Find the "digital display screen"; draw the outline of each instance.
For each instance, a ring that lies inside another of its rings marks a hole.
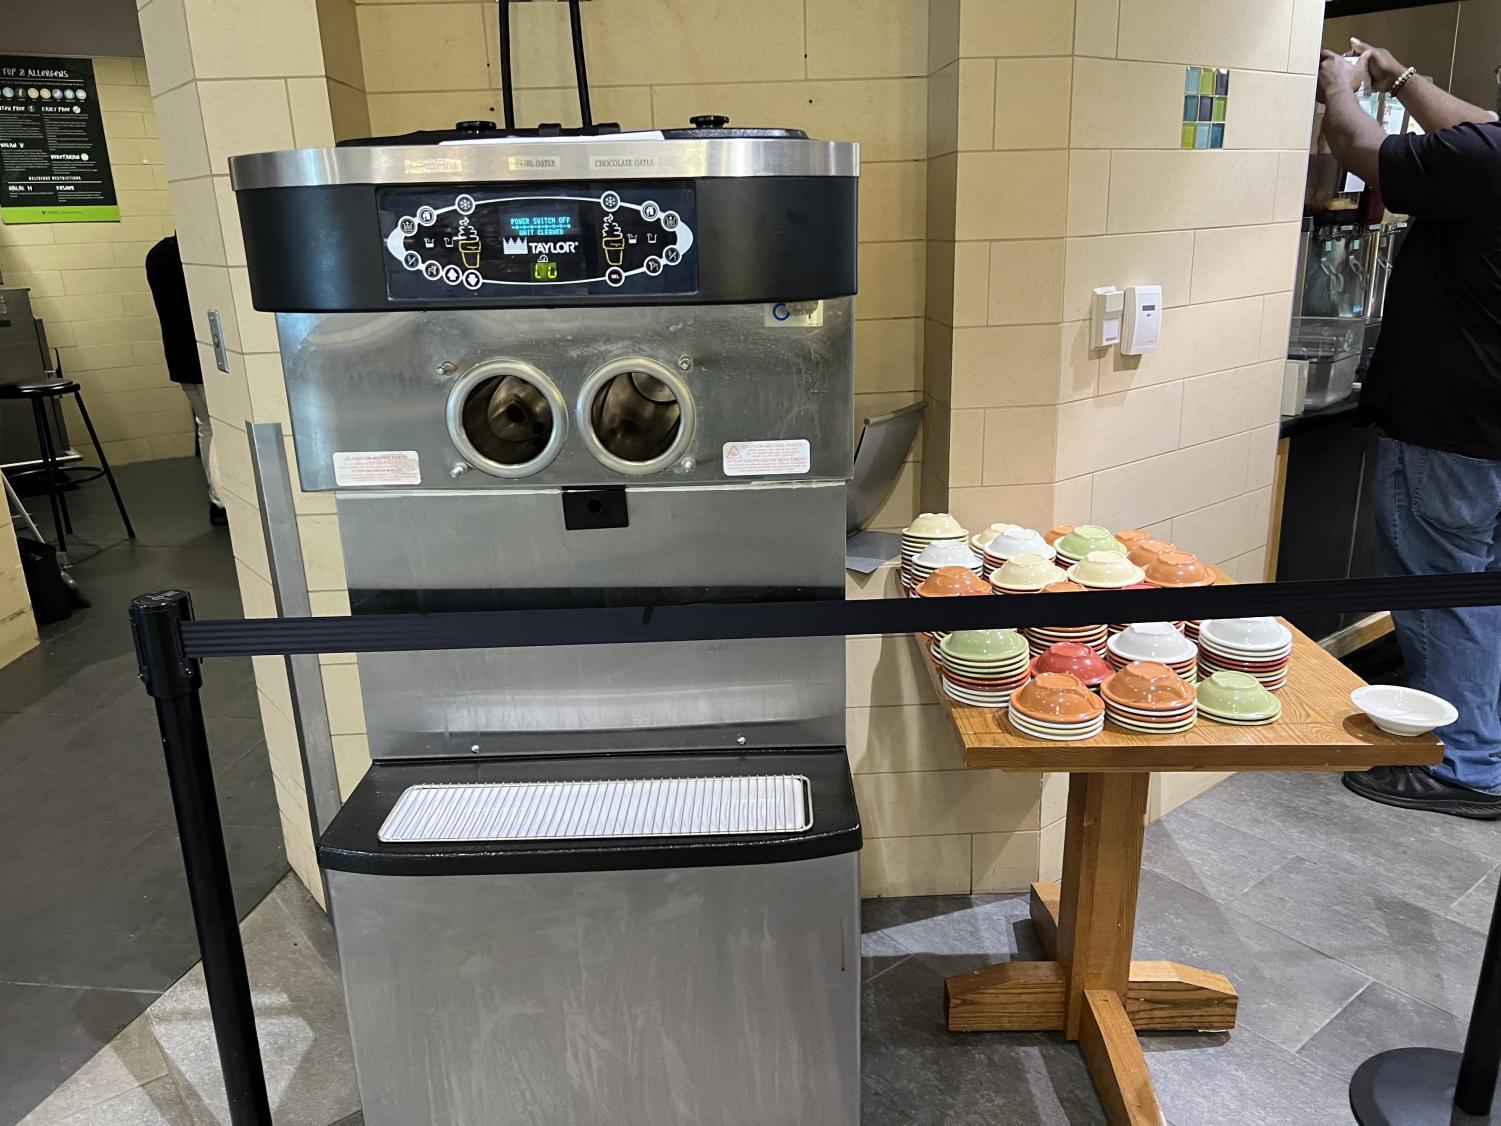
[[[542,214],[531,214],[511,215],[507,217],[507,224],[511,234],[531,237],[564,235],[573,232],[577,225],[576,216],[557,212]]]
[[[694,249],[695,197],[692,187],[650,183],[623,187],[596,185],[545,185],[529,191],[500,192],[493,188],[385,189],[378,194],[389,296],[394,298],[471,297],[480,300],[547,294],[690,294],[697,291],[697,256]]]

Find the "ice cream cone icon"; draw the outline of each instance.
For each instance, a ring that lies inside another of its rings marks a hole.
[[[625,245],[625,239],[621,228],[613,214],[608,214],[606,218],[601,239],[607,265],[612,266],[620,266],[623,261],[623,253]]]

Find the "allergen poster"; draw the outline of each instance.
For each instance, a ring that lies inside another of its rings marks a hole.
[[[90,59],[0,55],[0,220],[8,224],[107,221],[119,221],[120,213],[111,171],[92,65]]]

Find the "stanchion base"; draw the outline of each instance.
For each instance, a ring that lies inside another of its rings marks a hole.
[[[1402,1048],[1384,1052],[1370,1058],[1357,1069],[1349,1088],[1351,1109],[1359,1126],[1485,1126],[1493,1122],[1493,1116],[1475,1117],[1459,1111],[1453,1104],[1460,1053],[1432,1048]]]

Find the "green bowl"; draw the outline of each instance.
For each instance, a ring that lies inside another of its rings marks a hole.
[[[992,664],[1016,657],[1028,651],[1028,643],[1013,629],[984,629],[953,632],[940,643],[942,651],[965,662]]]
[[[1221,671],[1198,683],[1197,690],[1200,709],[1239,720],[1250,720],[1266,718],[1280,712],[1280,703],[1256,678],[1245,673],[1229,671]]]
[[[1075,559],[1085,559],[1091,551],[1101,551],[1124,556],[1127,552],[1126,547],[1116,540],[1112,532],[1100,525],[1085,524],[1077,526],[1054,545],[1059,552]]]

